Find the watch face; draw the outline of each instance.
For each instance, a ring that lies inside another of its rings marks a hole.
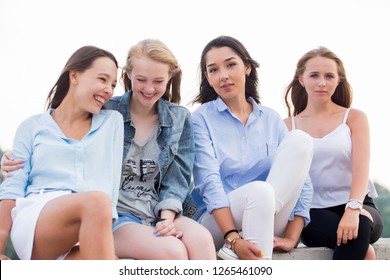
[[[355,209],[360,209],[361,207],[361,205],[356,201],[353,200],[348,203],[350,208]]]

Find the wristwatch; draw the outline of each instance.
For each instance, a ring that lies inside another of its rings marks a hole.
[[[355,199],[350,199],[346,205],[345,209],[348,208],[350,208],[354,210],[359,210],[360,214],[362,211],[362,203],[359,201]]]
[[[230,237],[225,238],[225,242],[226,246],[230,249],[232,248],[232,244],[233,244],[235,240],[240,238],[242,237],[238,234],[234,236],[235,237],[229,238]]]

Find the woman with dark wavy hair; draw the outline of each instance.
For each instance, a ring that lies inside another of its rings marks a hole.
[[[309,222],[309,209],[312,191],[310,180],[306,181],[312,156],[312,139],[305,133],[299,130],[289,133],[281,117],[273,110],[261,105],[257,89],[258,81],[257,69],[259,65],[249,54],[245,47],[237,39],[227,36],[221,36],[209,42],[202,52],[200,66],[201,73],[200,90],[193,102],[202,104],[192,113],[196,151],[194,169],[194,177],[195,189],[192,193],[200,208],[193,217],[211,231],[220,259],[272,259],[273,248],[290,251],[297,245],[302,228]]]

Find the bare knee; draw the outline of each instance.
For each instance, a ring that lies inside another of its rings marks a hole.
[[[194,227],[189,230],[183,232],[182,242],[184,243],[187,249],[188,255],[190,259],[215,259],[215,253],[216,247],[212,235],[208,229],[198,224],[198,226]]]
[[[175,242],[174,245],[165,248],[164,252],[161,253],[165,256],[162,256],[162,259],[169,260],[188,260],[188,253],[186,248],[183,243],[179,242]],[[177,238],[175,237],[163,237],[166,238]]]
[[[203,246],[208,247],[212,246],[213,248],[215,247],[214,244],[213,238],[209,230],[204,227],[202,227],[197,230],[197,237],[196,239],[199,245],[200,243],[203,248]]]
[[[185,231],[183,234],[183,240],[189,240],[197,246],[203,248],[214,248],[214,241],[212,236],[209,230],[201,225],[197,226],[195,231]]]
[[[106,193],[97,191],[85,192],[84,202],[82,209],[83,214],[91,218],[96,219],[96,222],[107,219],[111,221],[112,217],[112,212],[111,199]]]

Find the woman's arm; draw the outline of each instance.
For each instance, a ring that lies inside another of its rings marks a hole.
[[[12,225],[11,211],[15,206],[15,200],[4,200],[0,201],[0,260],[5,260],[9,259],[8,257],[4,255],[4,250],[5,250],[9,235]]]
[[[295,216],[293,220],[288,222],[284,237],[279,237],[275,236],[274,239],[274,249],[278,250],[282,250],[288,252],[292,250],[296,247],[299,242],[302,230],[303,230],[304,226],[304,218],[300,216]]]
[[[288,252],[295,248],[299,242],[301,233],[303,229],[310,221],[310,210],[313,193],[313,188],[310,176],[307,176],[303,187],[301,193],[295,206],[290,216],[285,233],[284,237],[279,237],[275,236],[274,241],[274,249],[280,249]]]
[[[213,124],[207,122],[208,118],[200,113],[192,114],[194,128],[194,132],[196,156],[194,167],[194,175],[195,189],[200,193],[207,207],[207,211],[212,214],[219,228],[224,235],[229,231],[237,228],[235,224],[231,210],[229,201],[224,189],[220,172],[220,166],[216,156],[216,152],[211,134],[208,129],[208,125],[212,126]],[[239,238],[235,242],[234,250],[240,259],[260,259],[262,255],[261,250],[254,244],[249,241]],[[237,236],[238,232],[232,232],[226,236],[231,240]]]
[[[15,135],[14,140],[12,151],[14,158],[23,162],[22,168],[14,170],[10,176],[4,181],[0,190],[0,199],[15,199],[18,197],[25,197],[25,190],[27,183],[29,179],[28,177],[30,173],[31,169],[31,159],[33,152],[33,132],[36,126],[34,119],[31,118],[23,122],[18,128]]]
[[[195,152],[191,116],[188,110],[183,108],[181,109],[186,110],[185,114],[178,112],[178,116],[182,115],[185,119],[182,123],[182,132],[176,143],[173,143],[176,141],[171,141],[172,146],[166,147],[168,156],[172,153],[174,155],[168,166],[160,166],[165,172],[162,176],[160,190],[160,201],[155,208],[155,214],[159,215],[160,211],[169,209],[179,213],[182,211],[182,205],[190,190],[193,165],[195,156]]]
[[[347,124],[350,128],[351,132],[352,146],[352,182],[351,189],[350,198],[357,199],[362,203],[367,193],[367,189],[369,177],[370,146],[370,134],[368,120],[366,116],[363,112],[357,110],[351,109],[347,122]]]
[[[352,150],[352,180],[350,194],[350,199],[357,199],[362,203],[367,193],[369,174],[370,146],[370,136],[368,120],[364,113],[355,109],[351,109],[347,120],[347,124],[351,130]],[[357,238],[358,234],[359,218],[360,212],[357,208],[356,210],[347,207],[339,224],[337,231],[337,244],[346,243],[350,240]]]

